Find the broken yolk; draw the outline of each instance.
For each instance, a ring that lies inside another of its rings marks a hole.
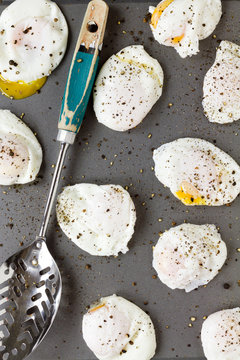
[[[172,44],[174,44],[174,45],[179,43],[184,37],[184,34],[181,35],[176,37],[175,37],[171,39]]]
[[[201,197],[194,198],[191,194],[185,193],[182,189],[176,192],[176,196],[186,205],[204,205],[206,204],[205,200]]]
[[[40,79],[38,79],[29,83],[25,83],[24,81],[11,82],[13,81],[5,80],[0,74],[0,89],[2,93],[6,96],[10,98],[17,99],[22,99],[30,96],[36,93],[45,83],[48,77],[44,77]]]
[[[155,9],[152,15],[151,20],[151,25],[156,29],[158,21],[163,12],[174,0],[167,0],[163,1],[159,4],[158,5]]]
[[[156,29],[159,19],[161,16],[163,12],[174,0],[165,0],[158,4],[158,5],[155,9],[152,15],[151,20],[151,25],[152,25],[154,29]],[[182,35],[175,37],[170,40],[174,45],[177,44],[183,39],[184,35],[183,33]]]
[[[176,196],[186,205],[206,205],[206,202],[199,192],[193,185],[186,181],[181,182],[181,186],[180,190],[176,192]]]
[[[91,311],[91,313],[96,311],[105,306],[105,304],[101,304],[103,305],[100,305],[96,307],[89,310],[90,313]]]

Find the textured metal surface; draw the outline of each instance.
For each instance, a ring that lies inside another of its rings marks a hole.
[[[56,315],[59,306],[61,295],[61,279],[59,271],[46,246],[45,241],[38,239],[28,247],[7,259],[0,267],[0,358],[3,360],[19,360],[23,359],[34,350],[46,334]]]
[[[138,219],[134,236],[130,243],[130,252],[117,258],[97,258],[86,254],[65,238],[56,224],[56,218],[52,216],[48,236],[50,249],[60,269],[63,280],[63,293],[59,311],[47,337],[28,360],[94,360],[93,356],[82,340],[81,321],[86,306],[100,297],[116,293],[133,301],[150,314],[156,328],[158,344],[155,360],[171,360],[175,359],[202,360],[203,355],[199,337],[202,321],[202,317],[220,309],[239,305],[240,288],[236,281],[240,280],[239,269],[240,254],[235,250],[240,247],[239,218],[240,198],[236,199],[230,207],[212,208],[199,207],[187,208],[176,199],[156,179],[152,170],[152,149],[179,137],[189,136],[202,138],[213,142],[240,163],[239,143],[240,121],[229,125],[210,124],[203,114],[201,103],[203,77],[215,59],[215,49],[221,39],[227,39],[240,44],[239,31],[239,1],[223,1],[224,15],[215,32],[216,39],[210,37],[200,43],[200,54],[191,58],[181,59],[173,49],[161,46],[154,42],[148,25],[142,21],[150,4],[110,3],[110,14],[102,53],[101,62],[125,46],[136,43],[143,44],[150,55],[158,59],[162,65],[165,75],[165,83],[162,97],[141,125],[126,133],[116,133],[97,123],[90,103],[85,121],[76,142],[67,155],[69,159],[63,172],[62,186],[79,182],[110,183],[128,186],[136,206]],[[21,186],[0,188],[1,233],[0,240],[0,260],[2,261],[24,245],[30,243],[39,225],[55,161],[58,147],[55,141],[58,116],[68,70],[80,26],[86,6],[80,3],[74,4],[61,5],[69,24],[71,33],[67,55],[60,66],[52,74],[39,95],[20,101],[10,101],[2,96],[0,100],[1,108],[8,108],[18,115],[25,113],[24,121],[36,132],[44,150],[44,160],[39,177],[33,184]],[[158,241],[158,233],[172,226],[172,222],[180,224],[185,220],[198,224],[215,223],[219,228],[228,248],[228,260],[221,273],[205,288],[201,288],[188,294],[178,290],[172,291],[151,276],[156,275],[152,267],[152,246]],[[191,316],[197,317],[192,327],[188,326]],[[223,286],[226,282],[231,286],[227,291]],[[168,107],[169,102],[174,106]]]

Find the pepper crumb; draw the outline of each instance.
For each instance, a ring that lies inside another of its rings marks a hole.
[[[226,283],[223,285],[224,289],[229,289],[230,287],[231,286],[227,283]]]

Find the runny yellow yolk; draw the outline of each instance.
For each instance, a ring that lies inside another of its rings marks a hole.
[[[175,44],[173,45],[177,44],[184,38],[185,34],[182,34],[182,35],[175,37],[171,39],[172,44]]]
[[[158,21],[163,12],[174,0],[165,0],[158,4],[158,5],[155,9],[152,15],[151,20],[151,25],[156,29]]]
[[[96,307],[89,310],[90,313],[94,312],[105,306],[105,304],[101,304],[103,305],[100,305]]]
[[[184,180],[181,184],[181,186],[180,190],[176,192],[176,196],[186,205],[206,205],[206,201],[205,201],[204,197],[202,197],[198,190],[191,184],[185,181]]]
[[[25,83],[24,81],[11,82],[13,81],[5,80],[0,74],[0,89],[2,93],[6,96],[10,98],[17,99],[22,99],[30,96],[36,93],[45,83],[48,77],[44,77],[40,79],[38,79],[29,83]]]
[[[151,20],[151,25],[152,25],[154,29],[156,29],[159,19],[161,16],[163,12],[174,0],[165,0],[158,4],[158,5],[155,9],[152,15]],[[181,35],[170,39],[170,41],[174,44],[178,44],[183,38],[185,34],[183,34]]]

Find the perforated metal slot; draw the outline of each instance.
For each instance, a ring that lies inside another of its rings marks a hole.
[[[33,301],[34,302],[38,300],[42,297],[42,294],[40,293],[38,293],[34,295],[31,297],[32,302]]]
[[[39,288],[45,285],[45,281],[43,280],[39,281],[41,282],[36,283],[36,288]]]
[[[19,265],[23,271],[26,271],[27,270],[27,266],[23,260],[24,259],[19,259],[18,262]],[[17,268],[13,269],[13,270],[17,270],[15,269]]]
[[[23,250],[6,261],[0,268],[0,360],[20,360],[26,358],[42,339],[47,331],[53,320],[59,304],[61,291],[61,283],[59,271],[47,250],[46,243],[42,242],[40,251],[44,250],[44,256],[35,257],[36,247],[32,243],[33,252],[31,248]],[[37,266],[32,263],[34,257],[38,262]]]
[[[50,271],[50,267],[46,267],[45,269],[42,269],[39,273],[41,276],[44,275]]]

